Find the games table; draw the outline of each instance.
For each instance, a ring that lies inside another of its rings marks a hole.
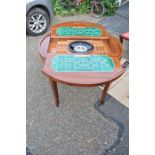
[[[51,27],[51,33],[42,38],[40,42],[40,55],[43,61],[44,65],[42,71],[49,78],[52,90],[54,95],[56,106],[59,106],[59,96],[58,92],[57,83],[58,82],[73,86],[84,87],[103,86],[104,84],[104,89],[99,100],[103,105],[105,96],[110,85],[112,81],[116,80],[118,78],[124,73],[124,69],[122,67],[120,63],[120,59],[122,55],[122,47],[118,39],[117,39],[108,33],[103,26],[96,24],[92,23],[78,22],[68,22],[66,23],[57,24]]]

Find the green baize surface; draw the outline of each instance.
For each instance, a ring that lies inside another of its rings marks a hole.
[[[72,27],[61,27],[57,29],[56,32],[59,36],[95,36],[93,37],[101,36],[102,34],[101,30],[97,28],[93,27],[80,28]]]
[[[56,72],[113,72],[115,66],[113,60],[109,56],[105,55],[73,55],[59,54],[61,55],[57,55],[52,59],[51,60],[51,69],[52,67],[55,71]]]

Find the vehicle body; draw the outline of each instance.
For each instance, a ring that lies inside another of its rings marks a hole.
[[[54,14],[52,2],[52,0],[26,0],[26,30],[28,34],[36,36],[37,35],[43,34],[47,30],[50,23]]]

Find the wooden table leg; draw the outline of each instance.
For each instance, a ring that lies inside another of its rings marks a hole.
[[[106,95],[111,83],[106,83],[101,95],[100,100],[99,100],[101,105],[105,104],[104,103],[104,100]]]
[[[53,80],[50,78],[49,78],[52,90],[53,90],[54,97],[56,106],[58,107],[59,105],[59,97],[57,85],[57,82]]]

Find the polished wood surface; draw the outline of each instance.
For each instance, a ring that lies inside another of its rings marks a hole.
[[[39,47],[39,53],[41,57],[43,63],[44,63],[46,56],[47,52],[48,54],[48,49],[50,41],[50,34],[47,35],[46,35],[40,40]]]
[[[59,97],[58,93],[57,82],[53,80],[51,79],[53,78],[49,78],[50,84],[51,84],[51,88],[52,88],[55,101],[57,108],[59,105]]]
[[[54,53],[48,53],[46,56],[46,58],[44,66],[42,70],[47,76],[51,77],[55,80],[59,82],[60,82],[71,85],[78,86],[87,86],[85,87],[92,86],[101,85],[109,81],[113,81],[115,79],[119,76],[120,76],[124,73],[124,69],[121,67],[119,59],[116,57],[111,57],[113,60],[115,64],[115,68],[113,72],[66,72],[55,72],[51,66],[51,59],[55,57],[57,55]]]
[[[49,77],[50,82],[53,92],[55,100],[56,106],[59,106],[59,97],[57,85],[57,81],[68,85],[82,87],[86,87],[99,86],[103,85],[105,86],[103,91],[99,100],[102,105],[103,105],[106,94],[111,83],[113,81],[120,77],[125,71],[122,67],[120,63],[120,58],[122,57],[123,51],[122,46],[119,40],[115,37],[109,34],[103,26],[94,23],[74,22],[70,22],[66,23],[63,23],[54,25],[51,29],[51,33],[42,38],[40,42],[39,47],[40,55],[43,61],[44,65],[42,69],[42,71],[45,75]],[[106,54],[112,58],[115,65],[114,71],[112,72],[55,72],[51,66],[51,60],[58,54],[73,54],[75,53],[71,53],[68,49],[68,45],[72,42],[77,40],[80,40],[89,42],[89,43],[93,44],[94,48],[94,50],[87,55],[89,55],[93,54],[102,55]],[[73,27],[95,27],[99,28],[102,32],[102,36],[98,37],[89,37],[78,36],[69,37],[71,36],[64,37],[58,36],[56,33],[56,29],[62,26]]]
[[[70,23],[57,24],[51,28],[51,34],[49,34],[42,38],[39,45],[39,49],[42,59],[45,59],[47,53],[57,53],[61,54],[64,53],[68,54],[71,53],[68,49],[68,45],[72,42],[78,40],[86,41],[91,43],[94,47],[94,50],[89,54],[106,54],[111,57],[117,57],[121,58],[122,56],[123,51],[122,46],[120,43],[119,39],[107,33],[104,27],[100,25],[97,25],[98,29],[99,27],[103,32],[103,36],[99,37],[85,37],[81,36],[65,37],[58,36],[55,31],[58,27],[66,25],[67,26],[69,25],[73,27],[74,26],[78,26],[82,25],[91,26],[91,27],[96,25],[97,24],[91,23],[85,23],[85,25],[82,21],[82,24],[73,22],[74,23],[72,23],[68,22]]]
[[[94,47],[93,54],[106,54],[110,56],[116,56],[120,58],[122,57],[123,51],[122,46],[117,38],[110,35],[109,37],[111,42],[113,42],[114,50],[111,50],[111,46],[107,43],[110,41],[94,40],[90,40],[90,37],[88,41],[88,42],[93,43]],[[62,53],[70,53],[70,52],[67,47],[70,42],[74,41],[76,40],[61,41],[61,40],[56,43],[57,42],[50,42],[50,34],[49,34],[45,36],[41,39],[39,46],[39,51],[41,56],[43,60],[46,58],[46,54],[49,53],[57,53],[55,52]]]
[[[100,104],[103,105],[104,103],[105,97],[107,94],[107,92],[110,86],[111,82],[107,82],[104,86],[104,88],[102,92],[101,96],[99,100]]]

